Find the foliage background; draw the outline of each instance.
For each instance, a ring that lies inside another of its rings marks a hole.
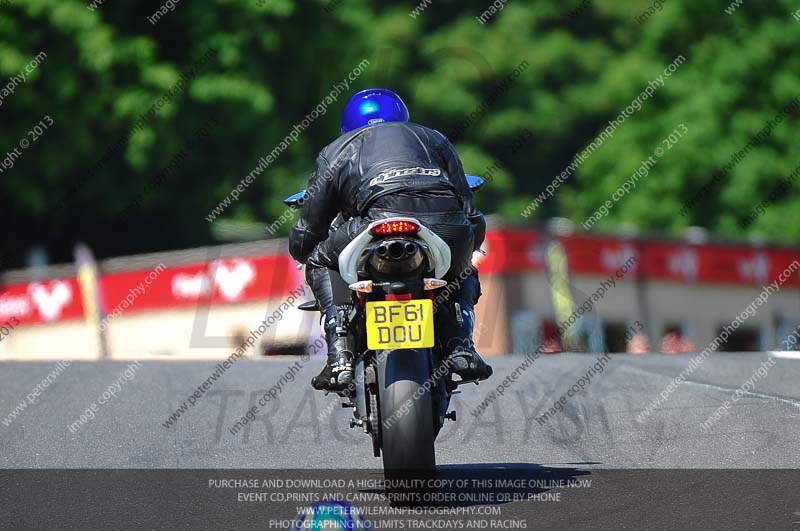
[[[2,237],[6,253],[0,269],[22,264],[32,246],[46,246],[53,261],[70,261],[73,242],[86,241],[100,257],[214,243],[214,232],[205,217],[322,98],[364,58],[371,64],[350,90],[385,85],[403,94],[412,111],[412,119],[445,132],[452,131],[524,59],[530,66],[456,142],[468,172],[481,173],[498,159],[503,168],[477,200],[480,208],[516,224],[558,215],[580,223],[616,190],[668,133],[684,122],[690,134],[660,160],[651,173],[596,226],[601,231],[627,226],[676,234],[691,225],[706,227],[721,237],[753,236],[791,245],[800,241],[800,192],[794,187],[744,231],[738,223],[800,163],[796,114],[785,121],[685,218],[677,212],[781,107],[800,94],[800,22],[791,16],[800,6],[795,0],[747,0],[730,16],[723,1],[669,0],[642,25],[635,21],[653,2],[605,0],[512,0],[484,26],[474,18],[489,7],[489,2],[436,0],[415,18],[409,15],[416,3],[294,0],[185,0],[153,26],[147,20],[163,3],[107,1],[93,12],[80,0],[13,0],[0,4],[0,88],[41,50],[48,57],[0,108],[0,156],[13,148],[45,114],[56,122],[0,179]],[[280,198],[303,187],[318,150],[336,137],[344,94],[222,216],[227,219],[269,224],[284,212]],[[529,220],[522,219],[520,211],[679,53],[688,59],[644,107],[625,122]],[[94,175],[89,172],[99,159],[176,80],[182,71],[213,47],[219,51],[179,95]],[[121,213],[209,119],[217,120],[208,138],[122,222]],[[509,144],[529,130],[525,146],[509,156]],[[55,208],[75,183],[83,183],[64,208]]]

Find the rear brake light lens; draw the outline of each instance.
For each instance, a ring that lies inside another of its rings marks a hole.
[[[405,221],[391,221],[382,223],[370,229],[370,234],[374,236],[385,235],[398,235],[417,234],[419,227],[416,223]]]

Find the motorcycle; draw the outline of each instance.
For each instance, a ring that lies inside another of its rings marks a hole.
[[[385,478],[407,477],[409,472],[430,476],[434,474],[436,464],[434,442],[447,419],[456,421],[456,411],[448,412],[450,401],[460,385],[478,382],[456,379],[446,364],[434,328],[434,306],[436,290],[448,285],[442,278],[450,267],[451,256],[449,247],[443,240],[413,217],[390,217],[374,221],[348,244],[339,257],[339,274],[346,285],[353,310],[344,326],[352,332],[358,346],[354,362],[353,382],[343,391],[337,393],[343,400],[342,407],[354,409],[350,427],[360,429],[371,437],[374,457],[382,456]],[[306,193],[302,191],[284,199],[284,203],[291,208],[300,209]],[[466,175],[472,191],[478,191],[486,182],[480,176]],[[303,310],[318,311],[317,301],[310,301],[299,306]]]

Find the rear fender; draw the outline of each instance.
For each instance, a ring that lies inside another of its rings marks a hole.
[[[435,265],[435,278],[442,278],[450,268],[451,262],[451,252],[449,246],[437,235],[414,218],[400,217],[390,217],[377,220],[370,223],[367,228],[352,240],[339,255],[339,270],[342,277],[347,284],[358,282],[358,265],[364,251],[373,238],[369,231],[377,225],[391,221],[407,221],[417,224],[420,228],[417,236],[428,244],[431,263]]]
[[[387,387],[399,380],[411,380],[423,386],[430,376],[430,349],[404,349],[402,350],[380,351],[376,352],[378,374],[382,386]]]

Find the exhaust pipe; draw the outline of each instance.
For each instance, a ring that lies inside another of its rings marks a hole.
[[[397,260],[403,258],[406,254],[404,245],[401,242],[395,241],[389,244],[388,249],[388,253],[390,258]]]
[[[372,266],[378,271],[382,273],[402,273],[416,270],[421,264],[424,259],[421,246],[413,241],[401,240],[388,240],[379,243],[373,250],[371,261]]]

